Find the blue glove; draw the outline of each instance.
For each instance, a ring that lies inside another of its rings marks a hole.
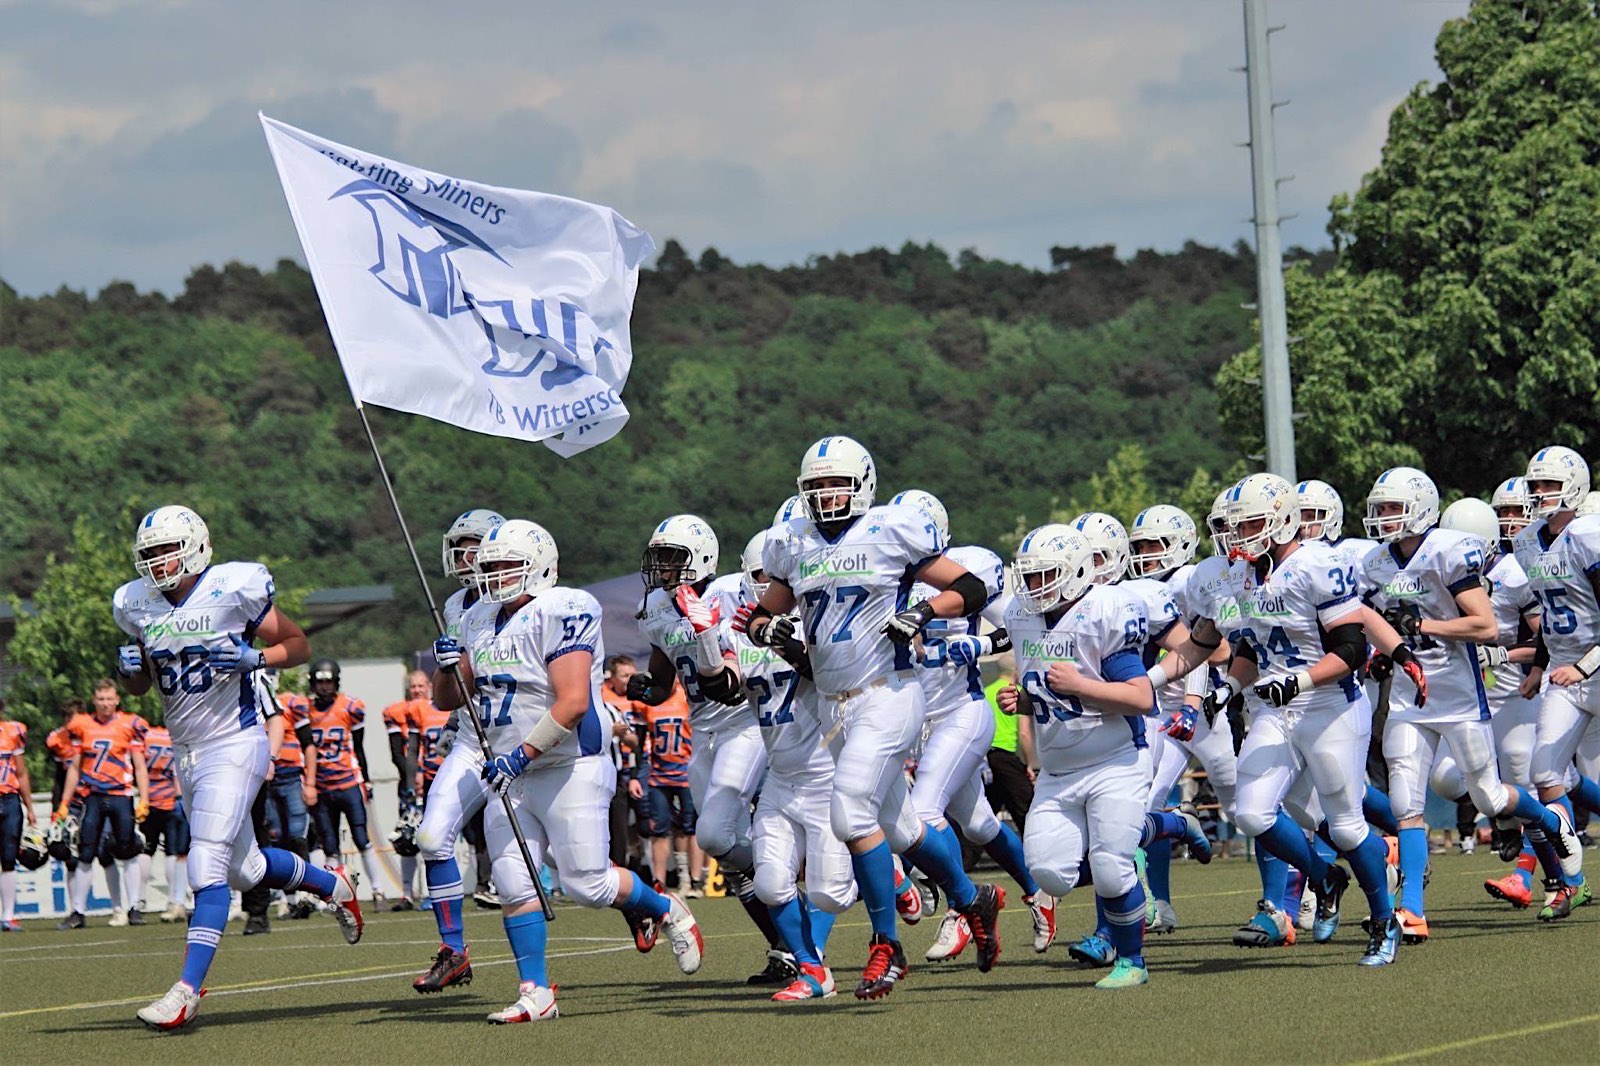
[[[137,644],[119,645],[117,667],[119,674],[125,677],[131,677],[143,672],[144,666],[142,648]]]
[[[508,753],[497,756],[485,765],[482,771],[482,777],[490,786],[502,794],[506,792],[512,781],[525,771],[531,761],[524,745],[519,744]]]
[[[453,747],[457,738],[457,728],[453,722],[443,728],[434,749],[436,756],[441,760],[445,758]]]
[[[264,652],[254,648],[242,635],[230,634],[230,645],[219,648],[213,648],[208,650],[208,660],[213,670],[224,673],[231,672],[248,672],[261,668],[264,664]]]
[[[1161,731],[1177,740],[1186,742],[1193,741],[1198,714],[1197,709],[1185,707],[1182,711],[1173,712]]]
[[[988,640],[982,636],[949,636],[943,642],[948,661],[956,666],[968,666],[976,664],[981,657],[988,653]]]
[[[462,647],[456,639],[447,635],[437,638],[433,646],[434,656],[439,669],[448,670],[458,665],[462,659],[463,653]]]

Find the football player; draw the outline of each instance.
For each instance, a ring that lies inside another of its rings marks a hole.
[[[511,520],[496,526],[480,544],[474,566],[480,599],[461,620],[461,640],[444,634],[435,642],[434,696],[441,707],[476,714],[492,748],[503,752],[484,765],[483,778],[507,796],[537,871],[548,854],[568,898],[588,907],[628,910],[665,928],[682,972],[695,973],[701,962],[702,938],[694,918],[682,901],[656,892],[633,872],[609,864],[608,809],[617,774],[609,755],[609,714],[601,709],[600,666],[604,658],[600,604],[587,592],[558,587],[558,548],[546,530],[531,521]],[[504,802],[486,806],[486,825],[506,932],[517,964],[520,983],[516,1001],[487,1017],[494,1025],[552,1020],[559,1014],[546,965],[547,926],[531,871],[523,860]],[[457,686],[458,675],[476,700]]]
[[[176,771],[176,752],[168,729],[163,725],[149,727],[145,734],[145,756],[150,787],[148,813],[143,825],[145,841],[143,864],[152,860],[159,845],[165,847],[168,906],[159,916],[163,924],[187,919],[187,860],[191,839],[188,819],[179,795]],[[144,883],[148,884],[148,865],[140,869]]]
[[[993,885],[975,886],[964,872],[954,830],[920,822],[908,802],[903,764],[921,733],[925,712],[923,691],[915,676],[912,643],[933,619],[965,617],[981,612],[990,597],[983,581],[946,556],[937,528],[922,512],[903,506],[872,506],[877,477],[871,454],[851,438],[830,435],[811,446],[802,459],[797,484],[806,515],[776,529],[764,548],[763,566],[770,583],[755,605],[740,608],[732,627],[763,647],[782,647],[801,625],[816,685],[844,738],[838,750],[829,812],[834,832],[848,845],[858,887],[873,927],[868,959],[855,995],[866,1000],[886,996],[908,968],[897,936],[894,852],[902,854],[931,876],[970,924],[982,973],[991,969],[1000,951],[996,922],[1004,893]],[[932,599],[908,602],[909,584],[917,579],[938,592]]]
[[[282,741],[273,759],[273,773],[267,786],[266,820],[289,851],[309,861],[316,827],[310,813],[317,801],[318,795],[315,787],[317,750],[316,744],[302,745],[300,738],[302,730],[308,729],[309,699],[301,694],[281,690],[275,697],[283,724]],[[287,913],[279,916],[300,920],[308,919],[317,909],[311,899],[290,900]]]
[[[388,738],[391,761],[397,772],[397,808],[402,818],[418,802],[415,784],[422,721],[427,710],[431,707],[431,681],[427,672],[416,670],[408,673],[406,679],[406,699],[383,708],[382,718]],[[415,908],[411,895],[414,890],[417,863],[416,855],[402,855],[400,860],[402,894],[391,906],[392,911],[407,911]]]
[[[94,860],[107,839],[113,856],[121,865],[127,912],[113,914],[111,925],[145,924],[137,903],[142,893],[137,860],[143,847],[135,838],[136,822],[142,822],[149,811],[149,783],[144,754],[145,730],[143,720],[122,710],[116,683],[104,678],[95,684],[92,715],[77,715],[67,727],[76,757],[68,762],[62,802],[55,815],[61,820],[70,816],[69,800],[82,780],[89,787],[80,824],[78,864],[71,883],[71,912],[63,928],[84,928]]]
[[[24,820],[29,827],[37,827],[37,817],[31,805],[31,782],[25,759],[27,728],[25,724],[5,718],[5,700],[0,697],[0,932],[20,932],[22,927],[15,919],[17,879],[15,869],[23,836]]]
[[[364,702],[341,692],[339,663],[330,658],[321,658],[311,664],[309,675],[310,700],[306,709],[306,739],[302,736],[302,744],[315,744],[317,751],[315,782],[318,798],[313,810],[325,853],[337,861],[341,847],[341,819],[348,829],[374,893],[374,903],[381,902],[379,866],[367,827],[367,804],[373,792],[364,744],[366,712]]]
[[[140,1020],[155,1030],[175,1030],[193,1021],[229,909],[229,886],[243,890],[262,884],[287,891],[302,887],[336,904],[333,911],[349,944],[360,940],[363,924],[352,881],[341,868],[315,869],[290,851],[258,848],[250,818],[251,804],[268,772],[268,744],[251,679],[253,670],[297,666],[310,656],[305,635],[275,606],[273,577],[260,563],[213,563],[209,532],[200,517],[187,507],[165,505],[141,519],[133,543],[134,566],[141,577],[120,587],[113,596],[114,621],[133,641],[118,648],[118,670],[135,696],[156,687],[162,696],[165,721],[177,751],[180,790],[188,802],[192,839],[188,863],[195,901],[180,978],[162,998],[137,1012]]]

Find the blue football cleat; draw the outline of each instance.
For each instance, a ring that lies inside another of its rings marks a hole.
[[[1185,824],[1185,831],[1181,841],[1187,846],[1191,858],[1203,865],[1211,862],[1212,852],[1210,843],[1196,817],[1186,812],[1179,812]]]
[[[1091,933],[1068,948],[1069,956],[1082,963],[1102,967],[1112,966],[1117,961],[1117,953],[1107,938],[1097,933]]]
[[[1293,944],[1295,940],[1293,923],[1269,901],[1260,900],[1256,914],[1243,926],[1234,933],[1233,942],[1236,947],[1251,948],[1266,948]]]
[[[1396,959],[1402,935],[1402,927],[1397,917],[1392,916],[1385,924],[1371,927],[1367,949],[1359,961],[1359,965],[1371,967],[1391,965]]]
[[[1340,907],[1343,895],[1350,883],[1350,874],[1341,866],[1335,864],[1330,867],[1325,883],[1314,887],[1317,902],[1316,915],[1313,926],[1313,938],[1316,943],[1326,943],[1336,934],[1340,920]]]

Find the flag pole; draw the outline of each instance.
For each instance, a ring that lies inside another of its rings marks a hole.
[[[444,623],[419,558],[388,472],[362,402],[351,394],[379,473],[428,606],[434,626],[441,636],[445,634]],[[554,921],[555,915],[541,878],[508,795],[498,793],[522,859],[527,868],[546,922]],[[457,664],[447,668],[464,702],[458,717],[464,717],[470,721],[485,763],[492,762],[494,755],[483,726],[471,705],[471,699]]]

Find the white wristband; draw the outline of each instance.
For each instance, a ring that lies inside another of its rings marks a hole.
[[[1157,662],[1147,670],[1146,675],[1154,689],[1162,689],[1171,679],[1161,662]]]
[[[547,712],[531,729],[524,739],[524,743],[542,754],[550,752],[564,741],[574,730],[561,725]]]
[[[1309,670],[1299,670],[1295,674],[1299,692],[1304,693],[1312,690],[1314,686]]]
[[[1583,675],[1586,680],[1593,677],[1600,669],[1600,643],[1590,648],[1587,653],[1574,664],[1576,669]]]
[[[719,673],[723,667],[723,656],[719,628],[713,626],[696,635],[695,646],[695,659],[699,672],[706,674]]]

